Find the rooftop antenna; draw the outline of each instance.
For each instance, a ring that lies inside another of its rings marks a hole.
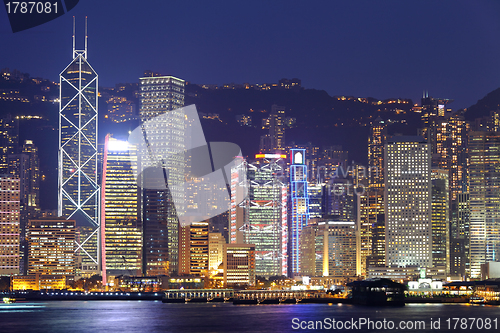
[[[73,16],[73,37],[72,35],[73,43],[73,60],[75,57],[75,16]]]
[[[88,58],[87,51],[87,36],[88,38],[87,33],[87,15],[85,18],[85,58]]]

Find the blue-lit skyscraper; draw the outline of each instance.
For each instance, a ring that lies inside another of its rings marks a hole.
[[[305,149],[290,149],[290,218],[291,216],[290,225],[290,252],[289,256],[290,260],[290,276],[300,274],[300,235],[302,228],[308,224],[309,216],[309,203],[307,177],[307,166],[305,162]]]

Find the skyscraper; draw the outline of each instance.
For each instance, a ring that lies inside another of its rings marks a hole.
[[[384,155],[385,190],[385,200],[386,266],[404,267],[409,266],[432,267],[431,183],[431,158],[429,145],[420,137],[395,136],[387,140]]]
[[[105,224],[105,258],[106,268],[112,275],[135,275],[142,271],[142,227],[140,223],[138,201],[138,189],[133,169],[137,163],[132,163],[130,159],[135,157],[134,153],[129,155],[129,151],[135,149],[134,145],[129,145],[127,141],[118,140],[108,135],[106,139],[103,167],[103,184],[104,190],[103,197],[104,207],[102,217]]]
[[[449,179],[447,170],[432,168],[431,173],[432,188],[431,195],[432,217],[432,253],[433,267],[446,267],[446,272],[450,272],[450,234],[449,230],[450,225],[449,220]]]
[[[481,275],[481,265],[491,261],[500,261],[500,144],[500,132],[473,131],[469,133],[468,152],[469,150],[469,181],[470,219],[469,229],[470,241],[470,274],[471,278],[479,278]]]
[[[182,182],[184,178],[186,161],[184,155],[186,123],[182,113],[175,110],[184,106],[184,80],[171,76],[161,76],[155,73],[147,72],[144,78],[140,78],[139,90],[140,98],[140,115],[144,133],[147,137],[148,146],[153,155],[150,161],[163,161],[161,166],[167,179],[176,182]],[[174,198],[182,210],[184,196],[182,188],[172,187],[167,186],[166,190],[151,189],[147,183],[158,181],[153,179],[142,179],[141,190],[141,213],[143,228],[144,245],[143,258],[143,273],[147,275],[174,274],[178,273],[179,251],[178,219],[174,203]],[[172,124],[165,124],[149,120],[168,112],[172,114]],[[138,161],[142,170],[151,167],[158,167],[158,165],[150,165],[145,161]],[[177,154],[177,158],[166,158],[170,155]]]
[[[0,176],[0,276],[11,275],[15,275],[19,274],[19,253],[20,231],[20,179],[5,174]]]
[[[261,136],[260,149],[260,153],[274,153],[285,150],[285,107],[274,104],[271,108],[271,112],[269,118],[263,119],[263,125],[269,126],[269,133],[265,135]]]
[[[384,148],[387,138],[387,123],[379,117],[371,124],[370,135],[368,141],[368,165],[370,169],[369,176],[369,188],[384,188]]]
[[[271,143],[272,149],[277,150],[283,150],[285,147],[285,107],[274,104],[271,109],[270,122],[270,131]]]
[[[98,76],[87,60],[87,36],[85,36],[85,50],[75,50],[75,36],[73,31],[73,60],[60,74],[59,136],[58,195],[58,215],[66,218],[75,220],[78,234],[75,251],[81,258],[82,270],[97,272],[100,268],[100,220],[99,216],[100,192],[100,187],[98,183],[97,157],[98,109]]]
[[[288,239],[287,216],[287,186],[284,178],[284,155],[276,154],[258,154],[256,163],[248,164],[247,175],[249,182],[249,204],[245,224],[242,229],[244,242],[248,244],[255,244],[255,266],[256,274],[260,276],[266,276],[287,275],[287,253]]]
[[[299,274],[301,270],[300,267],[300,234],[302,229],[308,224],[309,216],[309,206],[307,172],[307,166],[305,163],[305,149],[290,149],[290,227],[289,225],[290,235],[289,255],[290,259],[290,275]]]

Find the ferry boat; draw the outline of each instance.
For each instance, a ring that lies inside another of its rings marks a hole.
[[[351,289],[351,300],[352,304],[372,305],[381,306],[387,305],[400,306],[405,306],[405,294],[406,286],[388,279],[366,279],[368,280],[350,282],[346,285]]]

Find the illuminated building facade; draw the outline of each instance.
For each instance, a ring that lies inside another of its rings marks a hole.
[[[431,163],[430,146],[420,137],[393,136],[386,144],[384,155],[385,191],[385,199],[386,265],[390,267],[404,267],[409,266],[432,267],[431,179]]]
[[[385,215],[381,214],[376,216],[378,217],[373,225],[372,223],[371,236],[371,254],[367,258],[365,276],[366,276],[369,270],[370,266],[375,267],[385,267]]]
[[[206,220],[199,222],[193,222],[191,225],[180,227],[179,234],[179,275],[183,275],[204,276],[208,275],[209,265],[209,224]]]
[[[302,229],[308,224],[309,216],[309,202],[308,193],[307,166],[305,163],[305,149],[290,149],[290,238],[289,256],[290,258],[290,276],[292,276],[300,273],[300,234]]]
[[[449,229],[450,225],[449,220],[449,179],[447,170],[439,169],[431,169],[432,192],[431,195],[432,217],[432,253],[433,267],[446,267],[446,272],[450,272],[450,255],[449,251],[450,247],[450,234]]]
[[[384,185],[384,148],[387,138],[387,123],[379,117],[371,124],[370,135],[368,141],[368,165],[370,169],[369,178],[369,185],[370,189],[375,188],[379,188],[383,189]]]
[[[59,135],[58,174],[58,215],[65,218],[75,220],[79,236],[76,240],[76,254],[81,257],[82,270],[88,270],[97,273],[100,268],[100,187],[98,183],[98,172],[97,164],[98,160],[97,147],[98,125],[98,76],[87,60],[87,35],[85,39],[85,50],[75,50],[75,41],[73,33],[73,60],[60,74]]]
[[[356,256],[357,250],[357,235],[355,222],[341,221],[332,221],[328,219],[311,219],[309,225],[302,229],[301,238],[301,275],[318,276],[355,277],[357,274],[357,260]]]
[[[272,105],[271,109],[270,122],[270,128],[271,146],[273,150],[284,150],[285,146],[285,106]]]
[[[325,214],[325,210],[323,204],[324,200],[324,191],[326,191],[326,186],[321,184],[313,183],[308,184],[309,208],[309,218],[321,218]]]
[[[17,275],[20,273],[19,260],[20,233],[20,180],[10,175],[5,174],[0,176],[0,276]]]
[[[75,275],[75,221],[62,218],[50,219],[45,219],[29,220],[27,238],[29,250],[28,259],[28,274],[31,275],[35,274],[64,276],[69,277]]]
[[[284,171],[285,155],[275,154],[258,154],[256,162],[247,166],[247,175],[249,183],[249,201],[245,224],[242,228],[244,243],[249,244],[255,244],[255,262],[256,274],[260,276],[266,276],[287,275],[287,253],[288,239],[287,216],[287,186],[285,182]]]
[[[469,228],[470,242],[470,278],[480,278],[481,274],[481,264],[492,261],[500,261],[500,211],[498,208],[500,204],[500,132],[490,132],[474,131],[469,133],[469,142],[468,146],[469,158],[469,182],[470,220]]]
[[[129,155],[130,151],[135,149],[134,145],[129,145],[127,141],[118,140],[108,135],[106,138],[103,171],[103,195],[104,209],[102,215],[105,225],[105,268],[112,275],[133,275],[140,274],[142,267],[142,229],[138,207],[138,190],[133,168],[137,167],[136,163],[132,163],[130,159],[136,157],[133,153]]]
[[[19,251],[19,258],[20,274],[26,274],[27,264],[27,253],[26,232],[28,220],[36,212],[28,208],[28,199],[30,192],[30,173],[29,156],[26,154],[14,154],[8,156],[8,172],[11,177],[19,179],[20,195],[20,222],[19,226],[20,230]]]
[[[135,104],[131,101],[124,97],[118,97],[114,96],[107,101],[108,108],[106,118],[114,122],[120,123],[128,120],[135,115]]]
[[[224,244],[226,244],[224,237],[221,233],[209,233],[209,271],[213,271],[218,269],[220,264],[222,264],[224,255]]]
[[[8,155],[14,154],[18,153],[19,137],[19,121],[14,117],[7,115],[0,119],[0,174],[4,174],[8,173]]]
[[[255,284],[256,269],[255,264],[255,245],[251,244],[224,244],[224,258],[223,262],[224,272],[224,286],[243,286],[245,285],[254,286]]]
[[[183,113],[175,110],[184,106],[184,93],[185,81],[172,76],[162,76],[148,71],[144,77],[140,78],[139,89],[139,97],[140,103],[139,112],[144,132],[147,137],[148,147],[154,151],[151,161],[163,161],[162,166],[169,178],[176,182],[183,182],[186,162],[184,158],[184,146],[185,121]],[[174,197],[181,210],[185,209],[182,203],[184,199],[183,189],[167,187],[166,191],[148,188],[148,180],[143,180],[141,187],[141,212],[144,242],[143,259],[143,273],[147,275],[177,274],[179,258],[179,221],[175,210]],[[150,120],[167,112],[171,113],[172,124],[166,124]],[[139,161],[141,170],[153,166],[144,161]],[[177,158],[166,158],[177,153]],[[161,181],[165,181],[164,177]]]
[[[451,231],[450,238],[450,276],[459,276],[465,278],[469,271],[470,267],[470,247],[469,239],[470,235],[469,231],[470,215],[470,208],[469,193],[458,193],[457,225],[455,229],[452,224],[450,227]]]
[[[193,222],[190,226],[190,274],[197,276],[204,276],[208,274],[209,264],[209,241],[208,222],[204,221],[199,222]]]
[[[240,163],[231,168],[231,183],[230,187],[231,195],[231,201],[229,219],[230,228],[229,233],[229,243],[244,243],[243,234],[243,229],[247,216],[249,204],[248,198],[242,198],[243,194],[242,190],[249,187],[247,176],[247,162],[242,159]]]

